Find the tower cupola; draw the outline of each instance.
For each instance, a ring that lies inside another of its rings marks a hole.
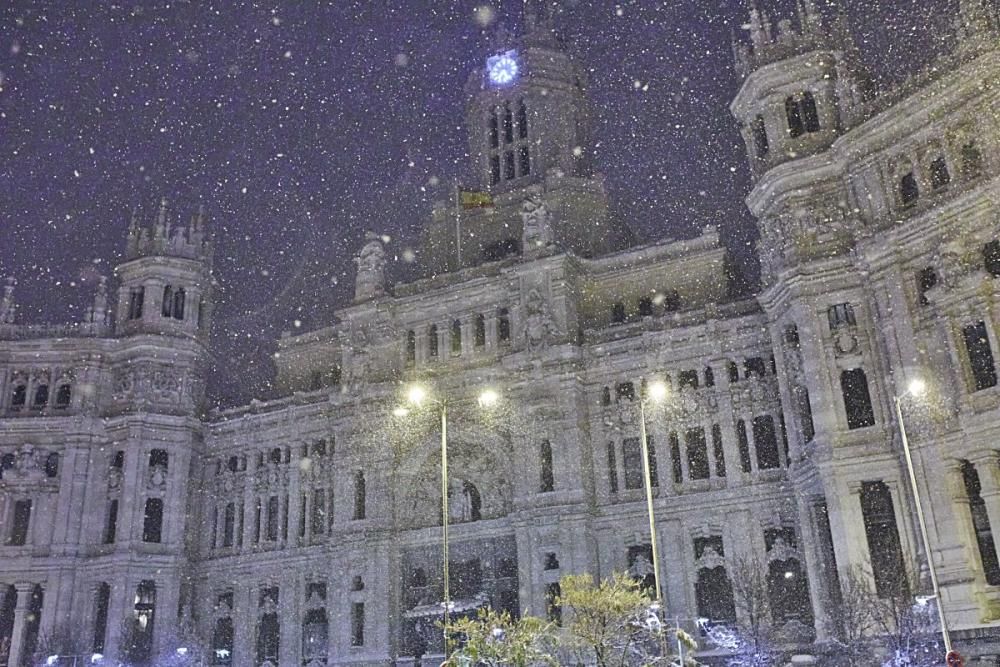
[[[774,23],[769,15],[753,2],[744,28],[749,34],[749,43],[734,38],[733,45],[736,72],[743,83],[729,109],[739,122],[755,178],[781,162],[822,152],[842,133],[859,122],[864,114],[863,101],[868,81],[843,13],[830,20],[822,14],[813,0],[798,0],[795,21],[787,17]]]
[[[151,224],[143,224],[138,212],[134,212],[129,227],[125,252],[126,260],[115,269],[120,281],[117,315],[117,330],[120,334],[147,333],[182,335],[199,335],[208,332],[210,310],[211,276],[213,249],[206,225],[204,211],[201,207],[186,225],[181,223],[169,211],[167,200],[163,199]]]

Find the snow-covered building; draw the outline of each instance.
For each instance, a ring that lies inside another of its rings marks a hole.
[[[649,577],[650,547],[640,436],[641,402],[645,408],[664,602],[671,618],[736,620],[730,576],[735,559],[756,560],[767,570],[774,622],[789,642],[826,641],[838,632],[837,603],[843,581],[861,571],[875,589],[889,589],[907,567],[924,578],[926,560],[895,414],[897,398],[906,424],[944,611],[956,645],[971,656],[1000,656],[1000,564],[992,528],[1000,518],[1000,98],[1000,29],[996,15],[973,0],[961,1],[957,48],[900,89],[873,97],[844,21],[826,19],[806,0],[795,24],[751,12],[751,44],[734,47],[742,84],[731,106],[746,140],[754,183],[746,201],[759,224],[763,288],[752,296],[733,295],[727,277],[727,254],[712,226],[694,238],[636,245],[627,225],[610,215],[600,175],[593,170],[585,73],[554,38],[548,22],[529,16],[525,36],[507,41],[468,81],[467,128],[482,192],[436,205],[424,232],[425,278],[389,285],[383,241],[372,234],[357,258],[356,298],[326,327],[280,339],[276,361],[283,398],[215,413],[203,410],[212,308],[212,245],[200,212],[185,226],[163,205],[150,226],[134,218],[113,290],[102,282],[86,321],[59,326],[17,325],[13,282],[0,303],[0,641],[18,666],[37,651],[139,657],[192,646],[214,665],[404,664],[440,652],[439,609],[443,594],[440,410],[447,405],[451,597],[461,609],[487,604],[517,612],[552,616],[561,574],[623,570]],[[434,399],[402,416],[404,386],[420,382]],[[670,388],[662,403],[643,398],[654,380]],[[499,392],[495,407],[476,402],[485,387]],[[915,378],[928,386],[920,399],[905,395]]]

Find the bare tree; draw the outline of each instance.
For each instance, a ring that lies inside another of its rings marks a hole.
[[[731,639],[731,646],[736,654],[729,664],[744,667],[768,667],[778,662],[779,654],[776,645],[771,606],[770,591],[765,567],[756,556],[737,556],[731,560],[730,567],[734,601],[738,620],[734,635]]]

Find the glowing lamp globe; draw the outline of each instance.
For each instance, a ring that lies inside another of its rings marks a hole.
[[[919,378],[915,378],[908,383],[907,390],[910,395],[916,398],[923,396],[927,390],[927,386],[925,381]]]
[[[512,84],[517,78],[519,71],[519,67],[516,52],[512,50],[501,54],[488,58],[486,68],[489,79],[492,84],[498,86],[504,86]]]

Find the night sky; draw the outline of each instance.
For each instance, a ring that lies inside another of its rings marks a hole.
[[[218,308],[215,331],[215,393],[228,403],[271,394],[268,356],[280,330],[322,325],[353,293],[353,256],[366,229],[392,236],[390,251],[400,255],[413,245],[433,202],[455,177],[468,182],[463,87],[468,73],[488,55],[496,21],[516,31],[521,19],[521,1],[505,1],[484,13],[482,0],[203,2],[15,2],[0,7],[0,274],[17,276],[20,322],[78,321],[90,302],[98,273],[108,275],[121,256],[130,212],[136,205],[150,219],[161,195],[186,217],[204,202],[215,230]],[[641,240],[692,235],[705,224],[718,224],[751,282],[756,270],[746,246],[755,233],[742,201],[749,187],[741,141],[726,107],[737,89],[728,36],[746,20],[746,1],[594,2],[561,1],[556,23],[570,50],[590,71],[598,167],[606,176],[614,214],[635,228]],[[844,0],[864,56],[883,86],[922,66],[949,43],[956,0]],[[775,14],[788,14],[786,1],[758,0]]]

